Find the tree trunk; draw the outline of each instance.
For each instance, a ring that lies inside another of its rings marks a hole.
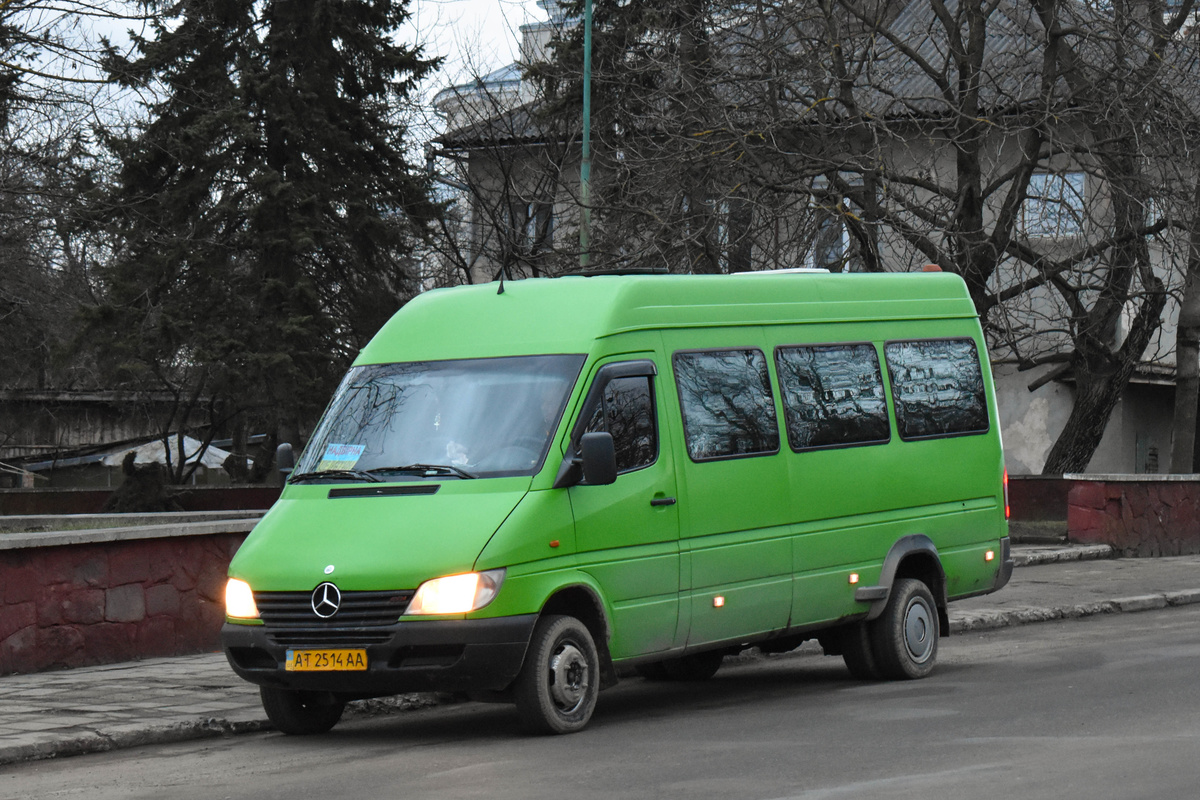
[[[1048,455],[1042,474],[1055,475],[1084,471],[1101,441],[1109,419],[1118,401],[1136,362],[1132,362],[1115,373],[1105,375],[1076,371],[1076,396],[1070,417]]]
[[[1048,455],[1042,474],[1052,475],[1084,471],[1100,443],[1112,412],[1152,336],[1157,329],[1167,299],[1160,282],[1157,287],[1149,287],[1131,327],[1128,337],[1120,349],[1100,359],[1089,360],[1077,350],[1073,363],[1075,369],[1077,392],[1071,415]],[[1096,361],[1102,361],[1104,366],[1098,366]]]
[[[1186,278],[1180,308],[1176,340],[1176,386],[1173,427],[1172,453],[1170,469],[1171,473],[1189,473],[1194,471],[1195,438],[1198,404],[1200,400],[1200,218],[1192,222]],[[1198,184],[1193,208],[1200,209],[1200,184]]]
[[[1191,473],[1194,467],[1194,450],[1198,403],[1200,399],[1200,277],[1195,273],[1196,266],[1193,259],[1189,267],[1180,313],[1176,341],[1176,386],[1174,408],[1172,452],[1170,469],[1171,473]]]

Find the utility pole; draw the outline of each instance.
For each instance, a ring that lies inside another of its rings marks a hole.
[[[580,173],[581,222],[580,227],[580,268],[586,269],[590,262],[591,217],[590,204],[590,187],[591,153],[590,143],[591,127],[590,113],[591,99],[591,64],[592,42],[592,0],[585,0],[584,11],[583,93],[582,124],[582,149]]]

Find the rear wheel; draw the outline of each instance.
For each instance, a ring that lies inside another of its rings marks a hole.
[[[279,731],[291,735],[310,735],[328,732],[341,718],[345,704],[331,693],[288,690],[264,686],[260,688],[261,701],[267,716]]]
[[[514,695],[518,713],[526,730],[537,733],[571,733],[584,729],[595,708],[599,686],[599,659],[593,639],[587,628],[576,617],[549,615],[541,618],[536,624],[524,664],[514,686]]]
[[[894,679],[912,679],[924,677],[931,673],[936,661],[939,637],[939,621],[933,595],[923,582],[913,579],[901,579],[894,582],[884,613],[870,625],[872,650],[882,677]]]

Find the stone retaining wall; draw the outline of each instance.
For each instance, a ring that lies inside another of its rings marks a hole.
[[[117,528],[67,532],[0,535],[0,675],[219,650],[219,630],[224,618],[223,593],[228,563],[255,522],[196,523],[139,528]]]
[[[1072,482],[1068,497],[1068,535],[1070,542],[1111,545],[1118,556],[1133,557],[1172,556],[1200,553],[1200,475],[1067,475]]]
[[[50,515],[100,513],[113,489],[42,488],[38,489],[0,489],[0,515],[23,515],[27,514]],[[282,487],[250,485],[246,486],[170,486],[170,493],[184,511],[199,512],[221,510],[234,510],[267,509],[277,500]]]

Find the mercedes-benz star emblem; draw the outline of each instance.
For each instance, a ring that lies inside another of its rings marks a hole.
[[[335,615],[340,607],[341,597],[340,590],[332,583],[326,582],[319,585],[313,592],[311,599],[311,605],[315,614],[323,619],[327,619]]]

